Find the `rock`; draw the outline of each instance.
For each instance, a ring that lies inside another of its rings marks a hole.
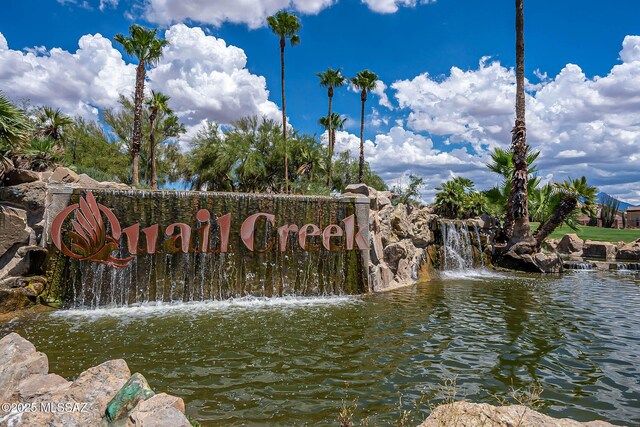
[[[430,229],[430,225],[436,216],[432,214],[426,209],[414,209],[409,216],[409,223],[411,224],[410,235],[411,240],[414,245],[419,248],[424,248],[434,243],[435,242],[433,234]]]
[[[369,187],[368,189],[369,193],[368,195],[370,204],[370,209],[374,210],[378,210],[378,205],[377,201],[378,193],[374,188]]]
[[[92,178],[86,174],[79,174],[77,183],[79,187],[92,189],[101,187],[101,184],[96,180]]]
[[[7,173],[5,179],[6,184],[10,186],[26,183],[37,181],[40,179],[40,174],[37,172],[25,169],[13,169]]]
[[[548,250],[553,252],[557,252],[559,241],[558,239],[547,239],[542,243],[542,247]]]
[[[561,253],[566,254],[571,254],[579,257],[582,253],[584,245],[584,241],[575,234],[574,233],[570,233],[564,235],[558,244],[557,250]]]
[[[383,261],[383,251],[384,249],[382,241],[381,232],[381,227],[379,215],[377,211],[371,211],[369,224],[370,230],[370,259],[374,264],[378,264]]]
[[[605,242],[593,241],[588,240],[584,242],[582,257],[590,257],[606,259],[608,260],[615,259],[618,249],[613,243]]]
[[[24,413],[18,426],[38,426],[42,425],[61,426],[90,426],[107,425],[103,418],[108,403],[122,387],[130,376],[130,372],[124,360],[118,359],[106,362],[83,372],[69,386],[60,388],[42,396],[40,401],[47,402],[76,403],[82,406],[82,410],[72,411],[30,412]]]
[[[32,376],[37,375],[46,375],[48,372],[48,360],[45,354],[37,351],[34,345],[16,333],[11,333],[0,339],[0,402],[7,402],[12,399],[20,383]]]
[[[345,193],[358,194],[368,197],[370,193],[369,189],[370,189],[367,185],[363,184],[349,184],[345,189]]]
[[[185,407],[182,399],[164,393],[160,393],[146,400],[139,403],[131,413],[128,418],[127,427],[191,427],[189,420],[184,416]]]
[[[391,224],[391,217],[394,212],[395,208],[391,205],[387,205],[378,212],[380,223],[380,237],[384,246],[386,246],[392,243],[398,242],[398,237],[394,233]]]
[[[383,207],[391,205],[391,200],[386,196],[378,194],[377,201],[377,203],[378,209],[384,208]]]
[[[408,257],[408,241],[402,241],[395,243],[389,245],[384,248],[384,261],[394,275],[397,273],[400,261]]]
[[[409,219],[406,207],[404,204],[401,203],[396,206],[391,215],[389,219],[390,219],[391,228],[394,234],[399,238],[406,238],[410,236],[412,227]]]
[[[624,260],[629,260],[640,261],[640,238],[635,241],[624,245],[618,250],[617,259]]]
[[[31,216],[36,215],[41,218],[44,211],[47,186],[45,182],[37,181],[8,187],[0,187],[0,200],[22,208],[28,212],[30,224],[38,221],[31,221]]]
[[[558,273],[563,271],[563,263],[561,259],[558,254],[554,253],[548,254],[540,252],[534,255],[533,258],[536,265],[540,268],[541,272],[546,273]]]
[[[49,183],[75,183],[80,180],[80,176],[76,173],[70,169],[63,167],[59,167],[54,170],[53,174],[49,178]]]
[[[461,401],[450,404],[444,404],[435,408],[427,419],[419,427],[457,426],[462,427],[501,427],[524,426],[547,427],[606,427],[614,425],[601,421],[595,421],[583,423],[569,419],[559,419],[553,418],[521,405],[494,406],[484,403],[473,403]]]
[[[503,268],[526,272],[556,273],[563,271],[563,263],[560,257],[557,253],[552,253],[536,252],[535,245],[535,240],[524,240],[516,243],[510,247],[503,247],[496,245],[495,247],[497,258],[497,265]]]
[[[45,264],[48,254],[47,249],[39,246],[32,245],[19,248],[15,255],[0,271],[0,281],[10,276],[20,276],[41,275],[45,275]]]
[[[4,255],[10,249],[16,245],[28,244],[31,232],[31,230],[28,226],[27,214],[26,210],[7,206],[0,205],[0,256]]]
[[[43,292],[46,287],[46,278],[38,276],[32,277],[11,277],[0,281],[0,313],[5,313],[26,308],[37,303],[37,297]]]
[[[25,402],[38,398],[47,394],[56,393],[61,391],[71,385],[71,382],[56,374],[38,374],[30,376],[19,384],[15,392],[16,401]]]
[[[102,188],[111,189],[128,190],[132,188],[128,185],[123,183],[117,183],[105,181],[99,183],[99,187]]]
[[[144,376],[138,373],[134,373],[127,381],[124,386],[120,389],[107,405],[105,414],[109,421],[115,421],[125,416],[138,405],[138,403],[151,397],[155,394],[151,389]]]

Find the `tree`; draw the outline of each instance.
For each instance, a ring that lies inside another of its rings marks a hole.
[[[158,188],[157,183],[156,156],[156,142],[155,138],[156,132],[156,123],[159,113],[161,112],[167,115],[172,115],[173,111],[168,106],[169,97],[160,92],[152,91],[151,96],[147,101],[147,105],[149,109],[149,127],[150,125],[149,140],[150,166],[151,170],[151,185],[154,190]]]
[[[13,163],[10,159],[17,151],[25,147],[30,137],[32,130],[32,124],[24,112],[9,102],[2,92],[0,92],[0,181],[2,181],[4,174],[13,168]]]
[[[62,113],[60,109],[55,109],[45,106],[37,113],[37,134],[41,136],[50,138],[57,142],[63,140],[63,137],[65,128],[73,124],[73,120]]]
[[[507,204],[507,214],[505,224],[506,233],[511,239],[511,243],[531,239],[528,208],[528,181],[529,175],[527,161],[528,146],[526,140],[524,73],[524,25],[523,0],[516,0],[516,115],[515,124],[512,130],[512,141],[511,148],[513,155],[513,162],[514,168],[511,181],[511,187]]]
[[[615,222],[616,217],[619,211],[620,201],[608,195],[605,195],[602,200],[601,205],[600,214],[602,222],[602,226],[606,228],[612,228]]]
[[[335,148],[335,139],[337,130],[343,130],[347,118],[342,118],[338,113],[332,112],[330,116],[321,117],[319,120],[319,124],[327,130],[329,138],[329,150],[327,170],[328,184],[329,189],[331,190],[332,184],[332,165]],[[330,121],[328,117],[332,117]]]
[[[398,195],[397,202],[402,203],[406,205],[418,200],[421,190],[424,186],[424,178],[418,176],[411,173],[409,176],[409,181],[408,185],[404,186],[396,185],[392,190],[392,192]]]
[[[435,189],[439,191],[435,196],[435,201],[434,205],[438,214],[447,218],[461,218],[466,209],[466,202],[468,195],[474,192],[474,185],[472,181],[466,178],[460,177],[454,177],[454,178],[441,184],[441,185]]]
[[[282,105],[282,131],[285,153],[284,160],[285,192],[288,192],[289,175],[288,160],[287,131],[286,110],[285,83],[285,52],[286,42],[288,39],[292,47],[299,43],[300,39],[297,33],[301,27],[300,21],[296,15],[283,10],[277,13],[273,16],[269,16],[267,19],[268,24],[274,34],[280,38],[281,79]]]
[[[157,164],[157,177],[159,185],[167,181],[178,179],[183,176],[184,162],[184,157],[180,152],[177,138],[186,131],[184,126],[179,123],[177,116],[158,111],[158,115],[155,124],[155,156]],[[106,109],[103,113],[104,121],[111,129],[111,133],[127,152],[131,152],[132,138],[134,131],[134,103],[132,99],[121,96],[119,102],[121,106],[118,110]],[[144,144],[139,152],[140,164],[140,175],[139,182],[151,186],[151,158],[149,144]],[[143,140],[150,140],[150,134],[151,130],[149,121],[145,120],[142,129]],[[146,118],[151,115],[146,103],[143,103],[143,113]]]
[[[135,24],[130,26],[129,31],[129,37],[119,33],[114,37],[114,41],[121,44],[128,55],[136,57],[138,61],[136,72],[136,78],[134,98],[134,117],[133,138],[131,146],[132,168],[132,181],[134,185],[140,184],[139,175],[139,153],[141,148],[142,136],[142,113],[144,98],[144,88],[147,66],[153,66],[161,59],[163,48],[168,45],[168,41],[157,37],[157,29],[151,29]]]
[[[364,168],[364,127],[365,105],[367,98],[367,93],[375,89],[378,77],[376,74],[368,70],[364,70],[356,74],[356,77],[351,78],[351,82],[357,89],[361,91],[361,115],[360,138],[360,155],[359,172],[358,176],[359,182],[363,182]]]
[[[332,105],[334,93],[334,88],[343,86],[346,80],[346,79],[341,73],[341,69],[335,70],[327,67],[327,70],[316,75],[320,78],[320,85],[327,88],[327,93],[329,101],[328,104],[328,111],[327,118],[332,117]],[[332,132],[333,128],[333,120],[329,120],[325,120],[327,124],[326,128],[328,133],[329,143],[329,149],[327,165],[327,186],[331,187],[331,166],[333,154],[333,149],[335,141],[333,139],[334,133]]]
[[[596,198],[597,188],[589,185],[584,177],[572,180],[571,178],[560,183],[556,183],[552,184],[557,197],[553,211],[548,220],[540,225],[534,234],[537,249],[539,248],[547,237],[578,209],[589,216],[593,216]]]
[[[349,184],[363,183],[370,187],[380,191],[387,190],[387,186],[382,178],[371,170],[369,164],[365,160],[364,169],[363,180],[358,180],[360,166],[358,161],[352,157],[348,151],[344,151],[338,155],[334,163],[334,168],[335,172],[333,176],[334,190],[343,194]]]

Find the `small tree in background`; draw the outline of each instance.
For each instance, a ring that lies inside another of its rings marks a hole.
[[[612,228],[615,222],[616,217],[619,211],[620,201],[606,194],[601,201],[600,217],[602,221],[602,226],[606,228]]]

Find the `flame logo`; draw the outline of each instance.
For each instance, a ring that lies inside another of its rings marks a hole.
[[[90,190],[85,197],[80,198],[79,203],[71,205],[66,208],[57,215],[52,224],[52,240],[55,246],[64,254],[70,257],[99,263],[116,268],[124,268],[136,257],[116,258],[110,255],[115,251],[120,249],[119,242],[121,231],[120,223],[111,210],[103,205],[97,203]],[[75,213],[71,223],[73,230],[68,232],[71,242],[71,250],[66,246],[62,238],[62,226],[64,222],[71,213]],[[103,219],[103,213],[111,227],[111,234],[107,235],[106,225]]]

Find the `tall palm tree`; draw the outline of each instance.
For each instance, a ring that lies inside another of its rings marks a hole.
[[[531,239],[531,231],[529,222],[528,203],[528,169],[527,158],[528,148],[526,138],[525,105],[524,78],[524,25],[523,0],[516,0],[516,116],[515,123],[512,133],[512,141],[511,148],[513,155],[513,172],[509,197],[507,204],[507,217],[505,223],[505,229],[512,243]]]
[[[364,128],[365,106],[368,92],[375,89],[378,77],[376,74],[368,70],[364,70],[355,74],[357,76],[350,79],[351,83],[358,89],[361,91],[361,115],[360,138],[360,151],[359,170],[358,179],[361,184],[363,182],[364,174]]]
[[[280,41],[281,77],[282,103],[282,119],[283,139],[285,150],[285,192],[288,192],[288,157],[286,124],[286,108],[285,85],[285,52],[286,40],[289,40],[292,47],[299,43],[300,39],[297,33],[301,27],[299,19],[295,14],[283,10],[267,18],[267,22],[273,33],[279,37]]]
[[[138,59],[138,64],[136,70],[136,79],[134,99],[134,122],[133,137],[131,146],[132,166],[132,180],[135,185],[139,184],[139,155],[142,139],[142,113],[144,98],[144,88],[147,66],[153,66],[161,59],[163,48],[168,45],[168,41],[157,37],[157,29],[151,29],[135,24],[130,26],[129,31],[129,37],[119,33],[114,37],[114,41],[121,44],[127,54]]]
[[[327,117],[332,117],[332,104],[334,93],[334,88],[343,86],[347,80],[341,73],[341,69],[335,70],[328,67],[326,71],[316,74],[320,79],[320,85],[327,88],[327,92],[329,101],[328,106],[328,112]],[[327,186],[331,186],[331,165],[333,153],[332,128],[332,120],[327,120],[327,130],[329,138],[329,151],[327,165]]]
[[[169,97],[160,92],[152,91],[151,96],[147,101],[147,105],[149,109],[149,122],[150,126],[149,135],[149,151],[151,167],[151,179],[152,189],[157,189],[156,151],[156,143],[155,139],[156,129],[156,121],[160,112],[170,115],[174,112],[168,106]]]
[[[327,131],[329,136],[329,148],[327,172],[328,178],[328,186],[331,191],[332,165],[332,161],[334,153],[335,148],[335,144],[336,130],[343,130],[347,118],[343,118],[337,113],[333,112],[328,116],[324,116],[319,119],[319,124],[324,127]],[[331,116],[331,120],[327,119]]]

